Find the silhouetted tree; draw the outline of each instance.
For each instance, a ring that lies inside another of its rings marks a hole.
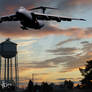
[[[0,92],[2,92],[2,86],[0,84]]]
[[[26,91],[29,92],[33,92],[34,88],[33,82],[30,80],[28,84],[27,89]]]
[[[41,88],[40,86],[36,84],[34,87],[34,92],[40,92]]]
[[[53,91],[53,87],[47,83],[45,82],[44,81],[41,85],[41,92],[52,92]]]
[[[74,85],[73,81],[69,80],[70,81],[65,80],[64,83],[64,87],[71,89],[75,86]]]
[[[68,88],[72,89],[74,86],[74,85],[73,81],[69,80],[68,84]]]
[[[81,82],[83,87],[86,88],[92,88],[92,60],[88,61],[87,60],[87,64],[84,70],[80,69],[80,72],[83,74],[81,75],[85,77],[81,80]]]
[[[64,87],[67,87],[68,85],[68,81],[66,79],[64,82]]]

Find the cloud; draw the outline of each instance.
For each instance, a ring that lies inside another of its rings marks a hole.
[[[66,55],[64,56],[68,55],[72,55],[76,53],[77,51],[78,53],[78,49],[76,48],[65,48],[61,47],[63,48],[57,48],[54,50],[46,50],[50,53],[54,53],[54,55]]]
[[[34,61],[31,63],[23,63],[23,65],[20,65],[20,67],[27,68],[39,69],[50,68],[55,68],[56,66],[57,65],[52,65],[50,61],[50,64],[48,61],[50,60],[45,60],[47,61]]]
[[[59,67],[59,66],[62,67],[63,65],[63,69],[60,70],[59,68],[59,72],[63,73],[66,72],[73,71],[71,70],[78,69],[80,67],[82,67],[87,63],[85,62],[92,59],[92,50],[91,46],[92,48],[92,43],[87,42],[83,41],[84,42],[80,42],[80,44],[83,44],[83,47],[79,49],[77,48],[65,48],[61,47],[51,50],[47,50],[48,53],[51,53],[55,55],[55,58],[48,59],[41,61],[33,61],[33,62],[29,64],[25,64],[26,67],[37,69],[51,68],[55,68],[55,69]],[[76,53],[77,52],[79,53]]]
[[[91,10],[92,6],[92,0],[87,0],[89,1],[85,0],[59,0],[58,4],[58,8],[62,10],[63,13],[64,11],[67,15],[68,13],[73,15],[73,13],[74,15],[76,10],[77,14],[79,12],[83,12],[84,10],[84,12],[88,9],[90,8]]]
[[[72,38],[62,41],[61,41],[55,45],[57,46],[61,46],[66,43],[69,42],[75,41],[76,40],[80,40],[80,39],[73,37]]]
[[[36,42],[38,40],[35,39],[33,40],[25,41],[21,41],[18,46],[23,46],[21,47],[26,46],[31,45],[31,44]]]
[[[45,0],[27,0],[25,1],[25,0],[15,0],[10,2],[10,3],[9,0],[3,0],[3,1],[0,1],[0,5],[1,5],[1,7],[4,7],[4,8],[8,6],[11,6],[12,5],[12,6],[15,6],[18,5],[18,6],[24,6],[27,7],[27,6],[32,6],[35,5],[36,6],[44,4],[43,5],[53,6],[53,5],[56,5],[57,8],[59,6],[59,8],[62,7],[65,9],[66,8],[74,7],[74,6],[84,6],[84,7],[92,5],[92,0],[88,0],[87,2],[86,0],[58,0],[58,3],[57,0],[53,0],[51,1],[51,0],[47,0],[45,1]],[[60,6],[61,5],[61,6]],[[85,5],[85,6],[84,6]],[[72,8],[71,9],[72,9]]]
[[[50,25],[47,25],[43,28],[39,30],[29,29],[31,30],[23,30],[18,27],[20,27],[18,23],[14,22],[16,23],[12,22],[14,23],[10,23],[6,24],[8,23],[0,24],[0,34],[1,36],[10,37],[28,37],[33,36],[38,37],[42,37],[50,35],[63,35],[75,37],[78,39],[81,38],[91,38],[92,36],[92,28],[84,28],[86,29],[79,28],[75,28],[61,29],[58,28]],[[71,38],[70,40],[72,40]]]
[[[36,68],[34,69],[38,68],[42,69],[47,68],[57,68],[59,64],[60,65],[61,63],[61,67],[63,64],[64,68],[65,71],[65,69],[74,68],[79,67],[79,65],[81,63],[76,62],[78,59],[75,61],[75,58],[71,56],[66,56],[64,57],[58,57],[50,59],[49,59],[42,61],[35,61],[29,64],[25,64],[26,67],[29,68],[27,67],[32,68]],[[78,65],[74,64],[75,62],[78,63]],[[72,65],[70,64],[72,61]],[[22,67],[24,67],[23,65]],[[77,67],[75,67],[75,66],[76,66]],[[68,71],[68,70],[67,69],[67,71]]]
[[[65,67],[65,69],[60,72],[64,72],[68,71],[81,67],[85,65],[86,61],[91,60],[92,59],[91,55],[92,57],[92,50],[91,46],[92,48],[92,43],[89,43],[88,41],[84,41],[80,43],[83,44],[83,48],[80,49],[76,48],[64,48],[62,47],[58,49],[58,48],[54,50],[49,50],[49,53],[53,53],[58,56],[58,57],[53,60],[56,62],[60,62],[57,64],[61,63],[65,63],[63,64]],[[74,54],[71,53],[72,51],[73,53]],[[60,54],[61,56],[62,57],[59,56]],[[76,53],[77,52],[79,53]],[[57,53],[59,54],[56,54]],[[65,56],[62,56],[63,55]],[[70,56],[67,56],[68,55]]]

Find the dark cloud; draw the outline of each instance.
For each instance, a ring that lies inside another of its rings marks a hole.
[[[85,10],[90,8],[91,10],[92,6],[92,0],[87,0],[89,1],[85,0],[59,0],[58,5],[59,10],[60,9],[67,14],[69,13],[70,14],[75,14],[77,11],[77,13],[80,12],[87,11]],[[76,11],[76,12],[75,13],[75,11]]]
[[[54,55],[71,55],[75,54],[78,49],[76,48],[65,48],[61,47],[63,48],[57,48],[54,50],[48,50],[49,53],[54,53]]]
[[[51,10],[47,10],[47,12],[57,14],[67,15],[65,16],[69,15],[73,15],[82,12],[80,13],[84,13],[81,11],[86,11],[87,8],[88,10],[91,6],[92,9],[92,0],[86,1],[87,0],[82,1],[84,0],[58,0],[58,3],[57,0],[12,0],[11,2],[8,0],[2,0],[0,4],[0,12],[3,12],[1,13],[0,14],[0,15],[4,15],[8,13],[11,13],[12,11],[12,13],[16,10],[21,6],[24,6],[26,8],[31,8],[40,6],[44,5],[42,6],[46,6],[58,8],[58,10],[53,10],[55,11]]]
[[[63,81],[67,79],[65,78],[59,78],[56,80],[63,80]]]
[[[56,80],[77,80],[75,79],[79,80],[82,78],[79,77],[77,78],[59,78]]]
[[[74,37],[74,39],[72,36],[72,38],[62,41],[61,41],[55,45],[57,46],[61,46],[66,43],[69,42],[71,42],[77,40],[81,40],[79,39]]]
[[[84,41],[80,43],[84,45],[90,43],[88,41]]]
[[[6,15],[11,13],[12,11],[12,13],[16,10],[21,6],[24,6],[26,8],[31,8],[40,6],[44,5],[42,6],[48,6],[57,8],[62,11],[56,12],[58,11],[53,11],[53,10],[48,13],[54,12],[55,14],[55,12],[61,14],[61,13],[64,14],[64,13],[68,15],[70,14],[73,15],[78,13],[78,10],[80,13],[81,10],[85,10],[85,12],[87,8],[88,10],[90,6],[92,9],[92,0],[87,1],[85,0],[57,0],[59,1],[55,0],[10,0],[12,1],[8,0],[1,0],[0,3],[0,13],[1,11],[0,16],[2,15]],[[74,13],[70,12],[72,11],[76,12]]]

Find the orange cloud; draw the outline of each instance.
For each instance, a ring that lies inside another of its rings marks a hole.
[[[92,0],[87,0],[89,1],[85,0],[70,0],[70,3],[68,4],[73,5],[87,5],[92,4]]]
[[[10,24],[4,24],[6,25],[0,24],[0,35],[4,36],[8,37],[6,36],[11,37],[26,37],[30,36],[41,37],[51,35],[63,35],[75,37],[80,38],[91,38],[92,36],[92,28],[88,28],[84,29],[80,28],[76,28],[62,29],[56,28],[58,27],[50,26],[50,25],[43,28],[44,29],[36,30],[32,29],[28,30],[24,30],[20,29],[18,25],[16,24],[18,23],[13,24],[9,23]]]

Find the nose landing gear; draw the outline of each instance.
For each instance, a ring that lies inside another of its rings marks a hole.
[[[28,30],[28,28],[24,26],[22,26],[20,27],[24,30]]]

